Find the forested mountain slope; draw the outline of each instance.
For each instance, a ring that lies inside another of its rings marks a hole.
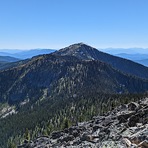
[[[135,76],[147,79],[148,77],[148,67],[146,67],[142,65],[129,60],[114,56],[100,51],[92,47],[82,43],[77,43],[79,44],[74,44],[68,47],[62,49],[53,53],[53,54],[58,55],[64,56],[67,55],[74,56],[80,59],[91,60],[98,60],[109,64],[116,69],[117,69],[125,73],[132,74],[130,75],[135,75]]]
[[[0,98],[0,102],[7,101],[13,103],[22,101],[25,99],[36,99],[41,98],[45,96],[50,98],[50,97],[54,98],[59,97],[67,97],[78,96],[84,94],[89,91],[90,93],[96,91],[94,92],[113,93],[135,93],[144,92],[148,90],[148,81],[143,80],[139,78],[126,75],[117,70],[113,69],[110,65],[103,63],[99,61],[91,60],[81,60],[71,56],[42,55],[34,58],[26,63],[14,68],[0,72],[0,91],[1,89]]]
[[[137,100],[142,97],[141,93],[147,92],[148,88],[148,81],[133,75],[124,73],[122,71],[112,67],[112,65],[101,61],[92,57],[89,53],[99,52],[86,45],[82,44],[75,45],[72,45],[72,51],[70,47],[61,50],[52,54],[42,55],[34,57],[28,60],[18,62],[18,63],[0,71],[0,143],[0,147],[13,146],[12,144],[22,144],[25,138],[30,141],[39,136],[44,135],[49,135],[52,131],[66,128],[73,124],[77,124],[77,122],[91,119],[93,115],[102,114],[120,104],[129,102],[133,100]],[[75,53],[75,46],[83,46]],[[63,50],[65,55],[59,55]],[[74,55],[78,52],[78,56]],[[86,52],[88,58],[86,59]]]

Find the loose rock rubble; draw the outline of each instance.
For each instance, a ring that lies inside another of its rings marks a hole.
[[[63,147],[70,148],[121,148],[148,148],[148,98],[146,98],[142,101],[137,102],[139,103],[133,102],[126,105],[122,105],[107,113],[103,116],[99,116],[95,117],[90,121],[86,122],[78,123],[78,126],[73,126],[68,129],[66,129],[62,131],[57,132],[53,132],[49,137],[39,137],[35,140],[30,142],[26,142],[22,145],[18,146],[18,148],[28,148],[26,147],[35,148],[48,148],[52,147],[57,148]]]

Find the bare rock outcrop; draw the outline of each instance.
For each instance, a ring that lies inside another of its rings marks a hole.
[[[22,148],[28,147],[33,148],[48,148],[53,147],[57,148],[61,147],[74,148],[88,147],[97,148],[105,148],[103,147],[110,148],[148,148],[148,97],[143,100],[138,102],[133,102],[126,105],[123,105],[116,108],[114,110],[107,113],[103,116],[98,116],[94,117],[91,121],[85,122],[80,123],[76,126],[71,127],[62,131],[57,132],[53,132],[49,137],[40,137],[35,140],[31,142],[25,143],[17,147]]]

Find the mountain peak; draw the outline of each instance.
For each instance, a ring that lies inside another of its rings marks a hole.
[[[61,49],[53,54],[63,56],[67,55],[70,56],[74,56],[80,59],[89,60],[90,60],[94,59],[94,55],[96,55],[99,51],[96,49],[86,44],[81,42],[82,43],[79,43],[73,44],[65,48]]]
[[[60,50],[58,51],[67,50],[77,50],[77,49],[81,50],[84,49],[82,50],[86,49],[84,50],[91,49],[92,49],[92,47],[82,42],[74,44],[73,44],[67,47]]]
[[[69,46],[70,47],[77,47],[75,46],[79,47],[86,46],[90,46],[82,42],[79,43],[76,43]]]
[[[53,55],[64,56],[71,56],[78,58],[76,59],[85,60],[95,60],[100,61],[106,63],[110,65],[114,68],[119,70],[125,73],[133,75],[138,77],[145,78],[147,79],[148,77],[148,73],[147,75],[148,68],[144,66],[129,60],[114,56],[100,51],[95,48],[92,47],[86,44],[82,43],[78,43],[69,46],[53,53]]]

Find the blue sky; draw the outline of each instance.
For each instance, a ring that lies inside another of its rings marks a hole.
[[[148,47],[148,0],[0,0],[0,49],[5,48],[21,49],[42,48],[61,48],[77,42],[83,42],[91,45],[98,48],[117,47],[122,47],[126,48],[131,47]]]

